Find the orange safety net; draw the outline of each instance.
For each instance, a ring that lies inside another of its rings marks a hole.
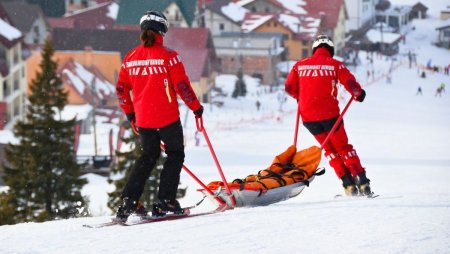
[[[275,157],[271,165],[267,169],[261,170],[256,174],[250,175],[243,179],[236,179],[232,182],[228,184],[231,189],[240,189],[265,191],[266,190],[284,186],[307,180],[316,172],[321,159],[321,149],[317,145],[297,152],[296,147],[292,145],[283,152]],[[213,181],[208,184],[208,189],[215,190],[224,187],[224,183],[220,181]]]

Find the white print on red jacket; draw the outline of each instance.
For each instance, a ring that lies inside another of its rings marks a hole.
[[[339,104],[337,98],[337,86],[340,82],[350,94],[355,97],[359,96],[363,90],[353,75],[340,61],[333,59],[328,51],[324,48],[318,48],[312,56],[297,62],[293,67],[286,80],[285,85],[286,92],[293,97],[298,100],[300,113],[304,122],[310,122],[330,119],[339,115]]]

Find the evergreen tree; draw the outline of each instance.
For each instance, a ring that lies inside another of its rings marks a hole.
[[[42,60],[40,64],[40,70],[31,82],[25,121],[19,121],[14,127],[14,134],[19,140],[18,144],[8,144],[6,151],[7,164],[3,165],[5,172],[4,180],[9,189],[7,197],[3,197],[2,201],[8,200],[8,205],[3,204],[0,208],[0,214],[7,213],[13,207],[15,211],[13,222],[40,221],[72,217],[79,214],[85,203],[80,191],[86,180],[80,178],[82,166],[77,163],[74,147],[74,133],[75,119],[67,121],[61,120],[60,113],[67,103],[67,94],[63,89],[63,81],[56,75],[57,63],[52,58],[54,51],[51,41],[47,40],[42,51]]]
[[[241,69],[238,70],[237,77],[238,79],[235,84],[235,88],[232,94],[233,99],[234,98],[238,98],[236,97],[241,96],[245,97],[247,92],[246,85],[246,84],[243,78],[243,73]]]
[[[131,130],[130,124],[127,122],[123,122],[122,126],[126,128],[131,134],[129,137],[122,137],[123,144],[131,148],[129,151],[125,152],[116,151],[116,157],[118,162],[115,167],[112,168],[111,173],[115,175],[123,174],[123,177],[114,181],[111,178],[109,181],[110,183],[114,182],[116,190],[108,194],[109,196],[108,207],[113,211],[117,210],[118,206],[122,204],[121,193],[135,164],[135,162],[139,157],[141,148],[138,136],[134,134]],[[158,201],[157,194],[158,194],[159,178],[161,172],[165,161],[166,160],[164,151],[162,152],[149,178],[146,182],[143,194],[140,201],[145,207],[149,208],[154,203]],[[177,198],[185,197],[186,189],[179,188],[177,194]]]

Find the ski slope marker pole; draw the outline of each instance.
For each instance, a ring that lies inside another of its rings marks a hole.
[[[217,167],[222,180],[223,181],[227,191],[227,193],[230,197],[233,206],[236,206],[236,202],[234,197],[232,194],[227,181],[223,173],[223,172],[213,148],[203,124],[203,119],[202,117],[198,117],[196,116],[195,118],[196,122],[196,126],[198,131],[203,133],[204,136],[209,148],[214,160]]]
[[[296,124],[294,136],[294,142],[293,144],[296,148],[297,146],[297,141],[299,126],[300,115],[299,104],[297,108]]]
[[[190,170],[183,164],[182,163],[182,168],[200,185],[212,196],[216,199],[215,200],[219,202],[220,206],[222,206],[226,205],[226,202],[214,194],[199,178]],[[160,146],[163,151],[165,151],[165,147],[163,143],[161,143]]]
[[[329,132],[327,136],[321,145],[321,150],[328,141],[333,134],[335,130],[336,130],[340,123],[344,115],[348,109],[351,103],[352,103],[354,99],[352,96],[351,98],[344,108],[342,112],[334,124],[332,128]]]

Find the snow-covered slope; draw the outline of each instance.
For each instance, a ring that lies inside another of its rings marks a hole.
[[[103,177],[87,176],[91,183],[83,191],[91,197],[91,210],[100,216],[40,223],[27,223],[0,227],[0,253],[172,253],[420,253],[450,253],[450,131],[450,95],[448,90],[450,75],[427,72],[427,78],[422,79],[416,66],[410,69],[405,58],[396,59],[391,85],[382,76],[391,67],[392,60],[375,57],[373,66],[377,76],[374,82],[366,77],[366,71],[372,67],[365,63],[355,71],[361,83],[366,83],[367,96],[365,102],[352,104],[345,118],[345,123],[351,142],[357,150],[372,182],[373,189],[381,197],[371,200],[333,199],[334,195],[342,193],[340,183],[324,157],[321,164],[328,172],[318,177],[297,198],[264,207],[241,208],[218,214],[181,220],[129,227],[113,227],[98,229],[83,228],[83,224],[109,221],[104,203],[106,192],[111,190]],[[244,177],[268,166],[274,157],[292,143],[295,123],[295,102],[289,98],[281,114],[274,113],[279,107],[276,93],[266,94],[255,89],[247,99],[241,99],[237,102],[226,99],[224,108],[206,108],[204,119],[205,125],[228,180]],[[192,141],[195,125],[190,113],[186,133],[188,139],[185,164],[205,182],[220,179],[207,147],[203,144],[197,148]],[[448,64],[450,51],[433,48],[429,42],[434,33],[420,28],[429,26],[424,22],[417,22],[417,30],[408,35],[404,48],[415,48],[418,55],[418,63],[425,65],[431,56],[436,64]],[[199,186],[183,172],[181,182],[189,187],[187,196],[181,200],[182,205],[192,205],[202,197],[196,190]],[[316,143],[306,129],[300,128],[298,147],[305,148]],[[447,84],[447,91],[440,97],[435,97],[435,90],[443,82]],[[194,213],[211,209],[213,204],[206,200]],[[254,102],[258,98],[262,103],[262,110],[257,112]],[[419,85],[423,88],[423,96],[415,95]]]

